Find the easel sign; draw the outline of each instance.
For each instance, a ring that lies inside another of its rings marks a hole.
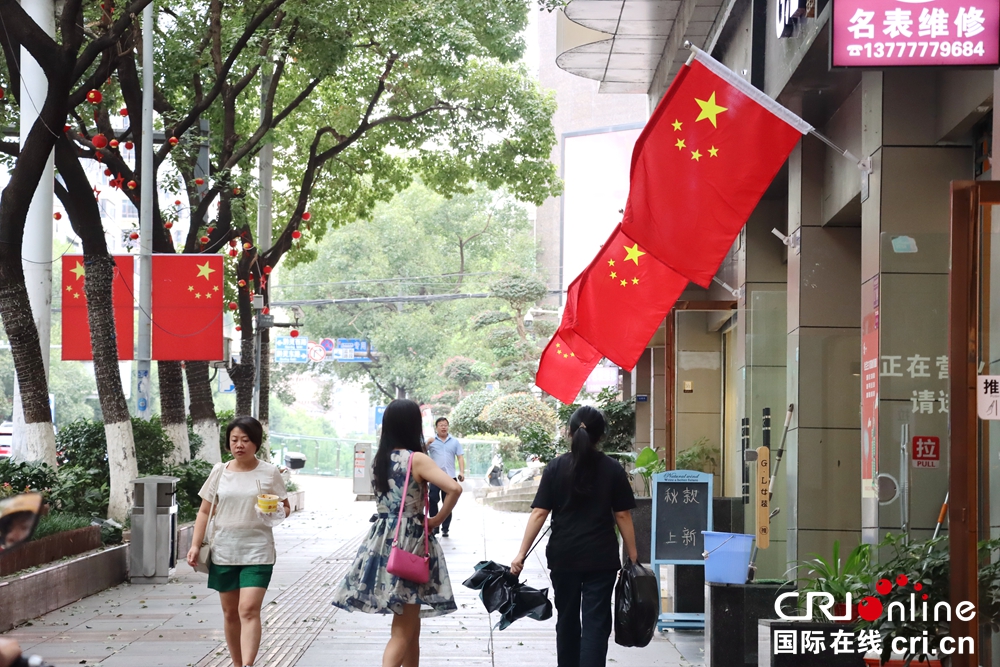
[[[713,475],[694,471],[669,471],[653,475],[652,532],[650,562],[659,582],[661,565],[704,565],[704,540],[703,531],[712,531]],[[658,629],[671,628],[703,628],[705,624],[705,613],[665,613],[661,610]]]

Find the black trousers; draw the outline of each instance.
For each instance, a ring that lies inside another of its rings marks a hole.
[[[447,495],[443,490],[433,484],[429,484],[429,493],[430,517],[436,516],[439,510],[439,503],[443,503]],[[445,520],[441,526],[441,530],[445,533],[449,532],[453,514],[450,514]]]
[[[582,571],[551,570],[551,580],[554,591],[554,602],[557,613],[557,653],[558,667],[605,667],[608,643],[612,628],[612,596],[618,570]]]

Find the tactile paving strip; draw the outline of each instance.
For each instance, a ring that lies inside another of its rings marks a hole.
[[[275,598],[272,603],[266,604],[262,613],[262,640],[256,664],[271,667],[290,667],[294,665],[329,621],[336,610],[331,604],[332,592],[354,560],[364,533],[348,542],[330,556],[322,559],[305,575]],[[227,645],[223,642],[219,647],[198,663],[196,667],[232,667]]]

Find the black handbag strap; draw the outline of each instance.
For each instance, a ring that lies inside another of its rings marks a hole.
[[[527,558],[549,532],[551,528],[551,523],[541,535],[537,538],[535,542],[526,554],[525,558]]]

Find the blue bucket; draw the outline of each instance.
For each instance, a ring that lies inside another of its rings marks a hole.
[[[702,531],[704,536],[704,544],[705,580],[712,583],[741,584],[746,584],[754,536],[746,534],[740,534],[706,531]]]

